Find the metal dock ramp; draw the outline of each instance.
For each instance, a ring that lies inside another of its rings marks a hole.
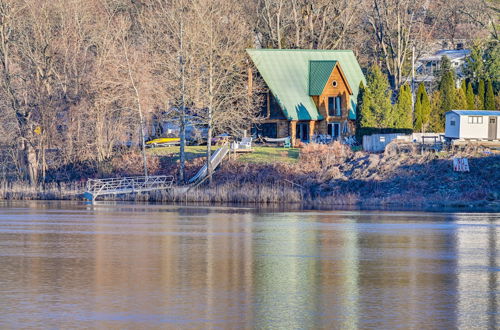
[[[87,200],[95,201],[97,197],[107,195],[115,195],[133,193],[145,192],[170,189],[172,187],[174,180],[174,176],[140,176],[136,177],[113,178],[101,179],[89,179],[87,182],[87,187],[84,196]]]

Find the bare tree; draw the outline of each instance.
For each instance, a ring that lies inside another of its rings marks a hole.
[[[197,24],[192,19],[192,0],[152,0],[143,14],[142,19],[143,28],[145,32],[151,58],[153,74],[158,85],[156,86],[159,98],[160,110],[168,114],[167,119],[178,121],[180,133],[180,158],[179,181],[185,182],[185,165],[186,127],[188,123],[188,111],[192,105],[193,85],[190,79],[191,72],[192,54],[196,52],[193,48],[191,40],[187,37],[191,24]]]
[[[398,88],[403,82],[412,47],[419,48],[429,35],[425,33],[427,21],[426,20],[430,2],[429,0],[420,1],[418,0],[371,0],[366,2],[365,10],[367,19],[372,32],[375,35],[378,49],[385,67],[391,79],[391,84],[393,88]]]
[[[222,0],[195,0],[193,4],[193,9],[198,18],[196,26],[196,30],[192,30],[193,35],[191,37],[195,40],[198,51],[194,64],[197,68],[200,91],[200,98],[197,107],[200,115],[208,126],[207,147],[207,161],[208,175],[210,180],[213,172],[212,164],[210,162],[212,137],[216,133],[228,132],[240,137],[243,131],[249,128],[249,124],[255,116],[257,107],[252,96],[248,92],[247,58],[244,49],[251,38],[248,27],[244,25],[242,8],[236,3],[228,3]]]
[[[262,47],[285,48],[324,49],[332,49],[340,47],[353,33],[353,27],[359,15],[360,1],[338,0],[261,0],[247,4],[247,11],[248,19],[254,27],[257,38]]]

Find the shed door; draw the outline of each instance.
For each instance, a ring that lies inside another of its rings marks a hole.
[[[488,139],[493,140],[497,139],[497,118],[495,117],[489,117],[488,135]]]

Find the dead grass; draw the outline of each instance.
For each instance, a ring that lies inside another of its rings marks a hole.
[[[0,182],[0,200],[78,200],[82,198],[80,196],[84,189],[84,183],[80,182],[60,183],[62,184],[55,183],[47,184],[34,187],[26,182],[15,182],[11,183],[5,182]]]
[[[432,204],[453,205],[465,205],[487,203],[498,203],[500,196],[500,156],[489,153],[485,150],[474,147],[454,152],[426,153],[421,154],[416,150],[406,153],[370,154],[362,152],[352,152],[349,148],[337,143],[330,145],[320,145],[310,144],[301,149],[299,158],[292,162],[252,162],[239,159],[227,161],[215,173],[212,185],[204,184],[186,195],[184,187],[169,191],[118,197],[123,200],[138,200],[164,202],[216,203],[285,204],[297,204],[323,207],[337,205],[392,206],[396,205],[419,206]],[[77,199],[84,188],[83,183],[49,184],[35,188],[22,183],[4,183],[0,184],[0,199]],[[452,171],[452,157],[469,157],[471,173],[459,173]],[[176,173],[179,162],[163,162],[160,158],[158,163],[154,162],[150,166],[160,173]],[[141,172],[141,159],[136,156],[127,156],[122,159],[128,172]],[[187,177],[193,176],[203,164],[204,159],[199,157],[191,160],[187,163]]]

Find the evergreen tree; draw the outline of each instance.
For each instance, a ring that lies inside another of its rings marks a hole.
[[[493,86],[491,80],[488,80],[487,85],[485,97],[485,104],[484,106],[485,110],[495,110],[495,96],[493,90]]]
[[[415,103],[414,129],[414,130],[420,132],[425,132],[428,126],[430,118],[431,106],[430,102],[429,97],[426,91],[424,83],[420,83],[417,91]]]
[[[391,100],[391,92],[387,78],[387,76],[383,74],[380,68],[375,64],[370,70],[367,77],[367,84],[363,94],[361,112],[361,126],[365,128],[389,128],[393,127],[394,121]]]
[[[359,90],[357,98],[356,125],[356,129],[357,137],[360,137],[362,134],[362,126],[361,124],[363,116],[362,115],[363,104],[363,100],[365,92],[365,87],[363,81],[360,81],[359,88]]]
[[[412,97],[410,85],[406,83],[400,87],[397,100],[394,111],[394,127],[400,129],[411,129],[413,125],[412,124]]]
[[[473,87],[471,82],[470,81],[467,85],[466,97],[467,101],[467,108],[468,110],[472,110],[475,109],[475,103]]]
[[[421,85],[422,89],[420,99],[422,110],[421,109],[422,115],[422,127],[424,132],[426,131],[428,127],[430,122],[431,106],[431,102],[428,95],[424,85],[422,82]],[[419,85],[419,89],[420,91],[420,87]]]
[[[441,63],[440,79],[438,87],[440,98],[440,105],[438,109],[433,109],[434,113],[432,120],[437,122],[433,123],[433,124],[436,129],[440,128],[441,133],[444,129],[445,113],[451,110],[455,107],[456,103],[456,93],[457,95],[455,84],[455,73],[451,65],[451,61],[445,56],[443,56]]]
[[[440,91],[442,112],[446,112],[452,109],[455,102],[455,97],[456,93],[455,88],[455,75],[454,71],[451,66],[451,61],[446,56],[442,56],[440,78],[438,89]]]
[[[464,110],[468,108],[466,95],[463,88],[458,88],[456,91],[455,100],[454,109],[460,110]]]
[[[463,91],[464,95],[467,95],[467,85],[465,79],[462,79],[461,83],[461,87]]]
[[[485,87],[484,80],[481,79],[479,82],[477,96],[477,109],[480,110],[484,110],[485,108]]]
[[[421,132],[423,129],[422,107],[422,92],[425,91],[425,88],[422,82],[421,84],[420,82],[415,99],[414,112],[414,126],[413,124],[414,131]]]
[[[442,115],[442,105],[441,94],[439,90],[436,90],[433,94],[431,98],[431,104],[430,109],[431,107],[430,120],[429,127],[432,132],[440,133],[444,131],[444,118]]]
[[[466,64],[463,71],[468,80],[475,84],[479,83],[481,79],[488,80],[492,80],[492,84],[498,84],[500,81],[500,43],[496,40],[492,40],[488,42],[474,45],[472,48],[470,56],[466,60]],[[493,87],[497,88],[499,87],[495,86]]]

